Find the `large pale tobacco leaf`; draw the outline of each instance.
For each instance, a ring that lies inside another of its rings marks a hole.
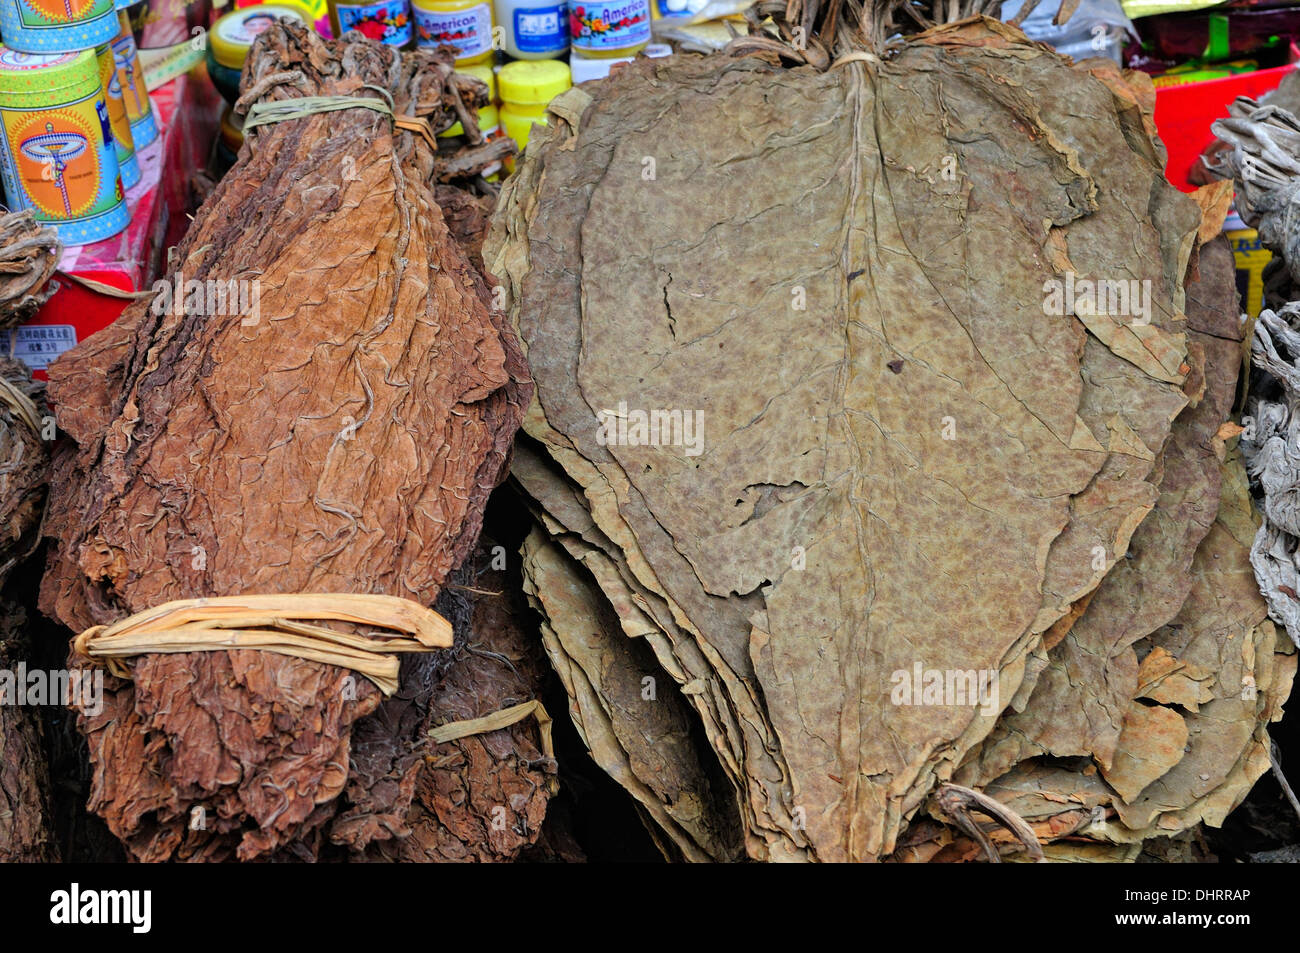
[[[1217,430],[1230,415],[1236,386],[1240,333],[1232,256],[1226,241],[1218,241],[1199,250],[1199,280],[1188,284],[1188,327],[1199,372],[1188,386],[1201,391],[1195,402],[1176,419],[1171,438],[1160,457],[1160,494],[1153,509],[1133,535],[1128,555],[1103,581],[1077,621],[1049,645],[1048,659],[1028,701],[1005,715],[960,776],[964,784],[987,783],[1021,759],[1034,756],[1095,756],[1100,767],[1109,768],[1139,682],[1139,664],[1132,645],[1174,618],[1193,588],[1192,559],[1217,515],[1221,483],[1220,462],[1224,449]]]
[[[928,790],[990,729],[997,711],[891,704],[890,673],[913,667],[997,671],[1002,705],[1014,695],[1041,635],[1095,588],[1158,498],[1156,464],[1186,398],[1182,277],[1200,219],[1196,207],[1165,184],[1140,110],[1102,81],[1003,28],[980,22],[923,35],[881,64],[778,71],[751,59],[642,64],[559,101],[504,196],[485,257],[507,281],[539,394],[525,424],[579,490],[596,530],[619,554],[606,589],[612,602],[639,593],[681,663],[690,697],[737,792],[751,856],[870,859],[887,851]],[[1150,282],[1150,323],[1048,313],[1043,283],[1066,273]],[[700,411],[703,450],[601,441],[597,414],[622,409]]]
[[[1117,844],[1172,835],[1199,823],[1220,824],[1268,766],[1267,724],[1278,719],[1293,682],[1295,661],[1291,645],[1271,626],[1249,562],[1249,546],[1258,526],[1238,453],[1226,449],[1220,428],[1232,412],[1242,337],[1231,250],[1222,238],[1200,249],[1196,279],[1187,284],[1190,345],[1204,356],[1200,398],[1179,417],[1164,455],[1164,477],[1157,506],[1132,538],[1131,558],[1107,576],[1079,620],[1048,652],[1048,665],[1024,704],[1009,712],[957,775],[965,783],[978,784],[1029,820],[1044,841],[1071,835]],[[904,859],[920,853],[945,860],[940,836],[910,844]],[[1062,757],[1075,756],[1071,769],[1062,770]]]

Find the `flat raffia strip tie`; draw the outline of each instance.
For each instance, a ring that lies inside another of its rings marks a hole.
[[[540,701],[534,699],[498,711],[482,717],[452,722],[431,729],[427,732],[434,742],[441,743],[508,727],[531,715],[536,716],[542,739],[543,754],[553,759],[552,720]]]
[[[538,724],[543,758],[549,765],[552,776],[547,783],[548,790],[553,794],[558,793],[558,780],[554,776],[555,755],[553,741],[553,722],[540,700],[533,699],[481,717],[451,722],[430,729],[427,733],[433,742],[439,744],[506,728],[531,715],[535,716]]]
[[[242,128],[246,132],[256,127],[333,111],[354,108],[366,108],[392,117],[395,126],[421,135],[432,150],[437,151],[437,141],[427,119],[394,113],[391,95],[387,90],[367,83],[363,88],[375,90],[384,96],[385,101],[355,96],[334,95],[326,96],[311,96],[272,101],[260,101],[252,105],[249,109]]]
[[[128,679],[132,673],[119,659],[145,654],[257,649],[352,669],[375,683],[386,696],[398,689],[399,653],[433,651],[453,646],[452,625],[436,612],[406,598],[372,594],[285,594],[203,598],[174,601],[133,615],[109,626],[92,626],[74,639],[74,650],[84,657],[105,660],[110,673]],[[301,620],[331,620],[385,628],[406,634],[389,638],[377,638],[306,623]]]

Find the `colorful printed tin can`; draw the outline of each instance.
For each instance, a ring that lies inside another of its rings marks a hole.
[[[159,132],[144,79],[143,71],[139,64],[135,41],[126,11],[118,10],[119,32],[111,43],[135,149],[142,150],[158,138]]]
[[[130,189],[140,181],[141,173],[135,150],[130,124],[127,116],[121,83],[116,70],[116,63],[111,44],[102,44],[95,51],[110,121],[110,127],[124,189]]]
[[[410,43],[412,37],[410,0],[332,0],[328,5],[332,33],[337,37],[355,28],[368,37],[390,45],[405,47]]]
[[[31,208],[39,222],[52,224],[65,244],[82,244],[102,240],[124,229],[129,221],[97,59],[93,50],[53,55],[31,54],[0,46],[0,169],[9,205],[13,210]]]
[[[0,0],[0,32],[7,47],[16,50],[35,53],[53,53],[79,51],[111,41],[118,31],[114,0]]]

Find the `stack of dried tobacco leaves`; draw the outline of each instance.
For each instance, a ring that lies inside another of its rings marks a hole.
[[[1269,623],[1247,559],[1255,524],[1239,459],[1226,446],[1240,335],[1230,255],[1216,236],[1226,203],[1222,188],[1190,200],[1164,181],[1149,82],[1097,61],[1075,65],[1002,23],[978,17],[932,26],[913,4],[809,4],[760,4],[775,20],[722,55],[642,61],[557,99],[501,197],[484,261],[504,281],[537,388],[512,473],[531,498],[540,524],[524,548],[529,590],[577,724],[597,761],[635,797],[671,857],[787,860],[958,859],[980,856],[980,839],[937,793],[951,780],[984,792],[1023,817],[1049,857],[1131,857],[1146,839],[1221,820],[1268,765],[1266,723],[1279,717],[1296,666],[1291,646]],[[905,10],[925,30],[892,41]],[[1021,848],[1001,832],[985,852]]]
[[[46,438],[47,423],[44,402],[44,384],[33,380],[31,371],[23,362],[0,354],[0,585],[14,566],[34,549],[45,497],[49,454]]]
[[[186,597],[323,592],[388,594],[432,606],[449,575],[474,551],[488,494],[500,478],[531,387],[516,341],[475,263],[477,197],[459,200],[451,231],[439,206],[448,188],[500,157],[501,145],[471,144],[453,155],[436,154],[418,119],[440,132],[486,100],[484,85],[453,73],[450,51],[401,53],[353,33],[331,43],[298,26],[281,23],[260,36],[242,78],[241,111],[259,103],[291,104],[292,118],[248,130],[239,160],[198,212],[172,267],[179,277],[166,308],[144,300],[50,368],[50,392],[59,424],[71,439],[62,450],[45,533],[52,543],[41,606],[76,632]],[[457,623],[454,649],[405,659],[397,692],[384,700],[372,682],[329,664],[253,650],[147,655],[127,661],[131,678],[108,677],[103,712],[80,712],[94,770],[90,804],[138,860],[360,856],[420,828],[425,812],[460,812],[456,846],[437,836],[418,839],[428,857],[455,851],[485,859],[506,858],[534,839],[552,765],[537,753],[537,726],[523,722],[482,742],[435,744],[428,730],[534,698],[540,675],[534,668],[488,678],[483,660],[460,673],[477,642],[471,608],[444,609]],[[502,803],[444,805],[439,792],[489,779]],[[360,97],[379,108],[302,109],[296,101],[311,96]],[[443,676],[481,685],[474,697],[432,695],[429,688]],[[510,656],[487,640],[491,666]],[[497,837],[495,822],[523,835]]]
[[[41,726],[34,704],[19,704],[27,700],[27,665],[32,655],[25,610],[7,600],[0,599],[0,863],[53,861],[58,859],[50,822],[50,779],[41,734]]]
[[[49,782],[36,708],[19,704],[19,693],[26,691],[24,668],[31,658],[26,611],[8,599],[0,596],[0,862],[56,860],[49,822]],[[48,437],[52,436],[43,397],[44,385],[32,379],[31,369],[5,352],[0,354],[0,589],[16,565],[32,554],[39,542],[38,530],[45,498],[49,464]],[[53,291],[48,281],[57,265],[62,247],[53,229],[37,225],[31,211],[0,214],[0,344],[7,342],[5,331],[32,317]]]
[[[29,210],[0,214],[0,331],[15,326],[31,318],[56,290],[49,281],[59,263],[63,247],[54,228],[37,224],[33,211]]]
[[[44,385],[33,380],[31,370],[7,351],[0,353],[0,585],[16,563],[32,551],[44,501],[49,439],[44,402]],[[58,264],[62,247],[53,228],[38,226],[30,210],[0,214],[0,345],[10,342],[6,331],[32,317],[53,291],[48,281]]]

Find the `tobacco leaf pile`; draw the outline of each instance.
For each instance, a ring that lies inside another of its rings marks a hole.
[[[176,599],[220,595],[319,592],[383,593],[433,605],[450,573],[474,551],[488,494],[499,480],[532,387],[516,341],[460,238],[474,229],[449,230],[433,191],[449,166],[470,171],[499,157],[499,146],[443,157],[381,112],[353,107],[250,129],[237,163],[200,209],[172,265],[186,282],[257,280],[257,313],[207,313],[183,288],[169,309],[144,300],[50,367],[50,397],[65,434],[45,532],[51,543],[41,608],[76,632]],[[461,669],[468,636],[461,625],[452,651],[403,660],[400,691],[384,701],[373,684],[340,668],[261,651],[143,656],[130,662],[131,679],[107,677],[103,712],[78,714],[93,764],[90,805],[138,861],[356,856],[379,842],[407,835],[430,787],[473,787],[484,773],[506,792],[540,783],[527,724],[483,742],[490,756],[426,759],[425,724],[451,720],[463,705],[428,695],[428,686]],[[426,118],[436,133],[487,100],[485,86],[453,74],[451,51],[401,53],[353,33],[328,43],[309,30],[282,22],[260,36],[242,78],[241,112],[256,102],[336,95],[383,98],[368,85],[389,91],[396,113]],[[524,676],[488,683],[469,707],[509,706],[538,687]],[[464,852],[503,858],[517,848],[466,828]],[[539,800],[505,801],[535,833]],[[436,769],[456,779],[423,777]]]
[[[409,804],[401,839],[372,839],[363,859],[376,862],[494,861],[512,859],[538,839],[557,765],[538,748],[536,724],[528,719],[500,731],[422,746],[415,751],[424,769],[407,773],[404,779],[415,787],[402,801]],[[413,694],[384,701],[384,722],[409,721],[418,726],[418,736],[446,722],[474,719],[538,697],[548,670],[521,587],[517,559],[511,571],[493,568],[504,560],[504,550],[484,538],[470,561],[455,572],[437,606],[464,631],[441,677],[426,679]],[[353,737],[360,752],[370,739],[392,750],[391,733],[379,728],[379,719],[370,719]]]
[[[525,546],[525,576],[575,721],[595,760],[631,793],[670,857],[779,860],[965,859],[979,854],[931,797],[949,779],[984,790],[1023,816],[1052,856],[1111,859],[1133,853],[1145,839],[1221,820],[1268,766],[1266,724],[1280,716],[1296,661],[1268,619],[1247,559],[1255,524],[1240,463],[1226,445],[1240,338],[1230,256],[1220,242],[1223,190],[1190,199],[1165,182],[1149,83],[1100,60],[1074,64],[1001,22],[978,17],[936,26],[886,46],[893,6],[803,8],[817,41],[801,54],[785,45],[801,15],[799,4],[767,4],[781,34],[738,39],[730,55],[640,61],[557,99],[499,200],[484,262],[503,282],[537,388],[512,469],[540,524]],[[913,672],[992,673],[987,703],[896,696]],[[1101,280],[1123,284],[1134,296],[1125,308],[1050,301],[1049,288]]]
[[[32,209],[0,214],[0,331],[28,321],[57,289],[49,281],[58,265],[63,247],[54,228],[37,224]]]
[[[955,776],[960,783],[980,786],[1019,813],[1048,844],[1048,856],[1057,859],[1134,859],[1149,838],[1172,835],[1202,822],[1218,827],[1271,764],[1266,724],[1280,719],[1297,664],[1291,642],[1270,622],[1249,557],[1258,525],[1238,448],[1228,450],[1220,428],[1232,412],[1245,332],[1239,319],[1232,253],[1221,237],[1199,249],[1198,278],[1187,283],[1187,336],[1199,397],[1177,418],[1161,459],[1160,496],[1130,541],[1127,558],[1105,577],[1069,630],[1054,626],[1032,664],[1041,671],[1031,693],[1021,695]],[[923,827],[911,834],[906,859],[966,859],[973,848]]]
[[[31,705],[19,705],[16,698],[5,696],[0,704],[0,863],[57,861],[58,853],[51,834],[50,815],[50,783],[37,708]],[[19,666],[31,657],[25,610],[6,600],[0,600],[0,669],[11,681],[0,686],[5,695],[18,690],[17,681],[25,670]]]
[[[49,461],[49,449],[42,433],[45,423],[44,384],[32,380],[31,371],[20,361],[0,354],[0,585],[16,564],[31,553],[36,543],[46,491]]]
[[[0,862],[52,861],[58,859],[50,828],[50,784],[36,707],[17,704],[23,667],[31,659],[31,640],[24,608],[0,596],[0,725]],[[0,353],[0,589],[18,564],[32,555],[39,543],[39,527],[45,499],[49,465],[44,384],[33,380],[29,367],[5,353]],[[53,228],[38,226],[30,210],[0,215],[0,332],[30,319],[54,290],[48,281],[58,263],[62,247]]]

